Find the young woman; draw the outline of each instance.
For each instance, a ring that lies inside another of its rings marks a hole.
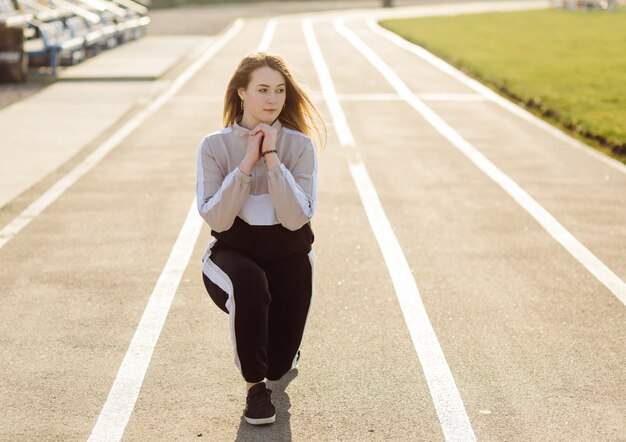
[[[203,137],[198,155],[197,202],[200,214],[210,227],[214,238],[203,257],[203,280],[208,293],[217,306],[229,315],[231,336],[235,362],[248,386],[244,416],[247,422],[256,425],[275,422],[275,409],[264,380],[278,380],[296,365],[312,295],[314,266],[314,255],[311,247],[314,237],[310,224],[316,202],[317,156],[312,136],[319,145],[326,133],[320,117],[311,100],[294,79],[281,57],[262,52],[248,55],[240,62],[227,87],[224,106],[224,130]]]

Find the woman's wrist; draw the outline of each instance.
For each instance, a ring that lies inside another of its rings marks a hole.
[[[275,149],[269,149],[261,153],[267,166],[268,171],[273,169],[280,164],[280,160]]]
[[[269,150],[262,151],[261,154],[264,157],[269,154],[273,153],[277,154],[277,150],[275,149],[267,149]]]
[[[239,169],[245,174],[249,176],[251,176],[252,170],[254,167],[254,163],[251,161],[244,158],[241,162],[239,166]]]

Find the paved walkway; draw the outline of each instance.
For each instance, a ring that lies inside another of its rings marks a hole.
[[[60,81],[38,93],[0,111],[0,150],[3,160],[0,164],[0,207],[8,203],[67,162],[139,106],[143,106],[169,83],[166,75],[187,59],[191,59],[207,48],[213,38],[202,36],[149,36],[104,53],[83,63],[63,70],[59,76]]]
[[[129,80],[133,81],[148,80],[155,80],[164,76],[166,72],[178,64],[185,55],[193,51],[197,51],[206,46],[211,41],[211,37],[189,36],[148,36],[103,53],[82,63],[64,71],[59,76],[59,80],[86,81],[118,81]]]
[[[626,169],[529,117],[422,52],[403,47],[367,20],[373,12],[356,16],[353,11],[337,22],[338,13],[237,21],[200,56],[187,58],[160,80],[165,83],[77,153],[0,210],[0,336],[2,385],[0,389],[0,439],[97,440],[221,440],[622,440],[626,433],[625,308]],[[314,306],[306,332],[300,369],[273,386],[278,422],[266,428],[251,428],[241,418],[244,389],[233,364],[226,316],[206,297],[200,276],[200,258],[211,235],[191,208],[194,195],[196,147],[204,134],[220,128],[222,91],[237,61],[262,43],[281,54],[313,91],[330,129],[328,146],[320,156],[317,212],[313,223],[317,261]],[[521,1],[508,7],[537,7]]]

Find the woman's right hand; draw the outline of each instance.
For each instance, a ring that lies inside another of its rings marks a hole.
[[[256,164],[261,158],[261,152],[260,148],[263,136],[263,132],[258,132],[257,134],[249,137],[248,141],[246,154],[239,167],[240,170],[247,175],[251,175],[252,171]]]

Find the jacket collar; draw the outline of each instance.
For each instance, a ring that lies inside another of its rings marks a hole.
[[[239,125],[239,124],[241,120],[241,116],[238,116],[235,120],[233,124],[233,129],[236,134],[240,136],[245,137],[249,136],[250,130]],[[271,126],[271,127],[276,129],[280,132],[282,125],[279,120],[278,117]]]

